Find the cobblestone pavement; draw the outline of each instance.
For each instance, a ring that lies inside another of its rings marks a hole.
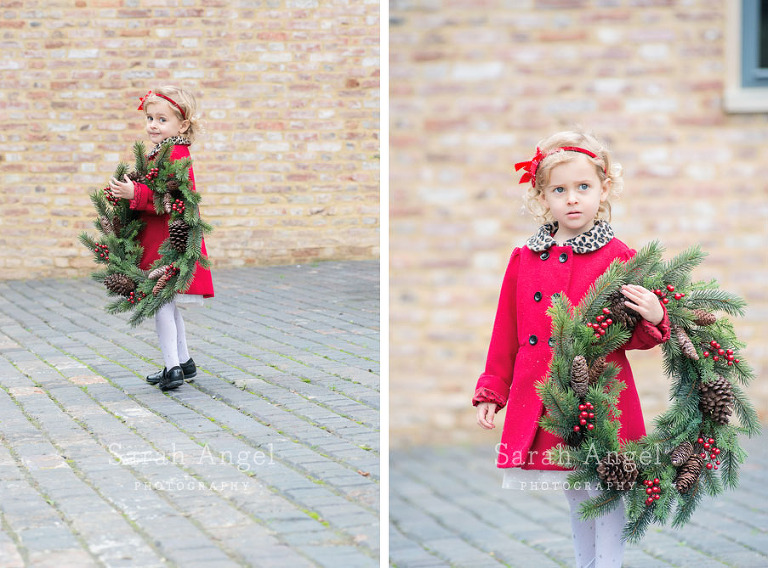
[[[574,566],[567,502],[561,491],[514,491],[500,489],[502,474],[495,468],[493,447],[460,447],[451,449],[421,448],[391,452],[390,489],[390,562],[399,568],[446,567],[490,568],[503,566],[547,568]],[[768,488],[768,435],[742,442],[750,455],[740,473],[740,488],[703,501],[688,524],[680,530],[652,525],[640,545],[627,545],[623,568],[709,567],[762,568],[768,566]]]
[[[330,262],[313,265],[239,269],[214,272],[216,295],[205,307],[184,309],[188,341],[199,371],[195,381],[165,395],[142,378],[162,365],[152,321],[130,329],[124,316],[109,316],[102,309],[107,297],[101,285],[86,279],[0,282],[0,567],[183,566],[367,567],[379,565],[379,265],[375,262]]]

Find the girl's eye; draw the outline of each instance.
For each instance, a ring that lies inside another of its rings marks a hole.
[[[163,118],[162,119],[161,117],[160,122],[164,122],[163,123],[167,121]]]
[[[586,190],[589,189],[589,185],[587,183],[583,183],[578,187],[582,190]]]
[[[554,193],[562,193],[564,192],[564,188],[562,187],[555,187],[553,190]]]

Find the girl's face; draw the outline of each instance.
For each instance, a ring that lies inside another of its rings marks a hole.
[[[539,198],[548,209],[559,226],[557,234],[559,243],[572,238],[592,228],[601,203],[606,201],[610,188],[610,179],[601,182],[598,176],[596,167],[584,154],[576,154],[570,161],[554,166],[550,173],[550,177]]]
[[[180,119],[167,101],[161,99],[145,105],[146,119],[146,131],[151,141],[156,144],[161,142],[166,139],[183,134],[189,128],[189,121]]]

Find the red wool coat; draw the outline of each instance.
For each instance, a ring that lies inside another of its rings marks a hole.
[[[516,248],[513,252],[504,278],[485,369],[478,381],[473,403],[496,402],[500,408],[509,403],[497,457],[497,466],[501,468],[516,467],[539,470],[564,470],[546,459],[546,451],[563,440],[542,429],[537,423],[544,413],[544,406],[535,389],[535,384],[546,376],[552,355],[551,337],[551,319],[546,313],[554,294],[563,293],[575,304],[583,298],[590,286],[607,268],[614,259],[629,260],[636,252],[615,238],[594,252],[575,254],[570,246],[553,246],[543,253],[530,251],[528,247]],[[649,349],[667,340],[671,334],[666,309],[662,321],[657,327],[641,319],[629,342],[606,358],[622,367],[618,378],[626,383],[626,388],[621,392],[618,407],[621,412],[619,436],[621,440],[636,440],[645,435],[645,427],[637,391],[625,351],[629,349]]]
[[[130,203],[130,208],[140,212],[140,218],[145,224],[144,228],[139,235],[140,243],[143,248],[143,255],[139,267],[144,270],[148,269],[154,261],[160,258],[159,248],[169,236],[168,224],[170,215],[166,214],[157,215],[153,202],[153,192],[149,187],[134,181],[135,197]],[[206,298],[214,296],[211,272],[207,269],[202,268],[198,262],[189,289],[183,293],[193,295],[201,295]],[[190,153],[187,146],[175,144],[169,158],[173,161],[189,157]],[[192,190],[196,191],[193,171],[190,165],[189,174]],[[203,238],[202,247],[202,253],[207,258],[205,243]]]

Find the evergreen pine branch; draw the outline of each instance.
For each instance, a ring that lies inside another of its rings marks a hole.
[[[700,483],[697,481],[692,485],[687,494],[678,496],[678,507],[672,522],[672,527],[677,528],[681,527],[688,522],[693,512],[701,500],[703,492],[701,490]]]
[[[626,265],[617,258],[609,266],[603,274],[591,285],[583,299],[576,308],[576,315],[586,321],[592,321],[594,317],[608,302],[609,296],[621,285],[627,283],[628,276]]]
[[[680,253],[662,265],[661,274],[662,281],[668,284],[679,286],[688,278],[691,271],[702,262],[706,255],[701,249],[698,244]]]
[[[661,259],[664,249],[658,240],[648,243],[625,263],[629,281],[635,283],[641,284],[645,282],[657,271],[661,263]]]
[[[606,490],[597,496],[583,501],[579,509],[580,517],[583,521],[595,519],[601,515],[614,509],[619,506],[623,506],[622,500],[620,492],[610,490]]]
[[[125,175],[129,173],[129,165],[121,161],[116,168],[113,175],[114,178],[120,181],[122,181]]]
[[[148,161],[145,148],[144,143],[140,141],[136,141],[133,146],[133,152],[135,160],[135,170],[138,174],[142,176],[146,175],[148,168]]]
[[[731,383],[734,400],[734,409],[739,419],[740,424],[750,437],[759,434],[760,430],[760,425],[757,413],[744,392],[739,385]]]
[[[709,495],[716,496],[723,492],[723,486],[720,477],[711,470],[702,468],[702,471],[699,482],[703,487],[703,491]]]
[[[720,289],[701,289],[697,290],[692,290],[686,297],[687,301],[685,305],[691,309],[704,309],[712,312],[717,311],[721,311],[733,316],[743,316],[746,304],[743,299],[736,295]]]

